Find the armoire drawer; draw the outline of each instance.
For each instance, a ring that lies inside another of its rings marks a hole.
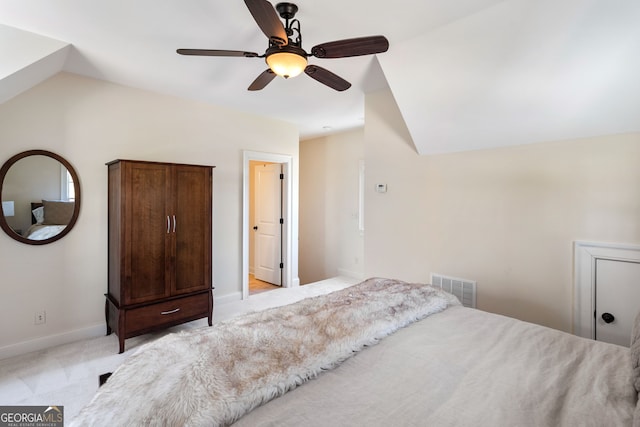
[[[172,324],[179,324],[195,316],[207,316],[209,311],[208,306],[209,297],[207,293],[200,294],[189,296],[133,309],[127,310],[125,314],[127,335],[139,331],[147,330],[153,328],[163,325]]]

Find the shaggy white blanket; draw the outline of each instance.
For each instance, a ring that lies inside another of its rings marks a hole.
[[[246,315],[202,329],[172,334],[144,346],[117,369],[109,380],[71,424],[79,426],[104,425],[130,426],[149,425],[214,426],[230,424],[251,410],[317,376],[321,371],[333,368],[366,346],[374,345],[382,338],[415,321],[459,303],[455,297],[430,286],[376,278],[345,289],[292,304]]]

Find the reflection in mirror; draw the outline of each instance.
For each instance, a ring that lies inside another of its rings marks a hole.
[[[66,235],[75,223],[80,207],[80,189],[76,173],[69,163],[63,158],[53,153],[42,150],[31,150],[12,157],[0,170],[0,193],[2,201],[2,210],[0,217],[0,225],[9,236],[24,243],[35,244],[43,244],[55,241]]]

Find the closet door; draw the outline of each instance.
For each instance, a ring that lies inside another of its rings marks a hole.
[[[172,257],[173,262],[174,278],[172,285],[172,294],[176,295],[211,288],[211,243],[212,225],[212,169],[208,167],[203,167],[184,165],[174,165],[173,182],[173,192],[174,198],[172,220],[175,214],[175,231],[172,238],[175,242]]]
[[[595,287],[596,296],[595,313],[595,339],[597,340],[629,347],[634,320],[639,311],[638,304],[640,297],[640,263],[628,261],[605,259],[596,259]]]
[[[133,304],[157,300],[170,296],[170,266],[169,262],[171,250],[170,231],[170,219],[167,213],[170,207],[170,168],[163,164],[126,162],[126,173],[129,178],[126,182],[126,199],[123,225],[125,229],[125,247],[126,259],[125,264],[127,283],[125,287],[125,304]]]

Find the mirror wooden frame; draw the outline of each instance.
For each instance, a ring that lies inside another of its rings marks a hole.
[[[51,243],[60,240],[69,233],[74,226],[79,215],[81,200],[81,193],[79,179],[75,170],[68,161],[59,155],[49,151],[43,150],[28,150],[15,155],[5,162],[0,169],[0,200],[2,200],[2,192],[6,175],[9,169],[20,160],[27,157],[39,155],[51,158],[61,163],[69,172],[73,180],[75,193],[75,200],[74,210],[71,219],[65,228],[58,234],[49,238],[41,240],[32,240],[22,236],[14,231],[9,225],[1,209],[0,210],[0,226],[9,237],[19,242],[31,245],[42,245]]]

